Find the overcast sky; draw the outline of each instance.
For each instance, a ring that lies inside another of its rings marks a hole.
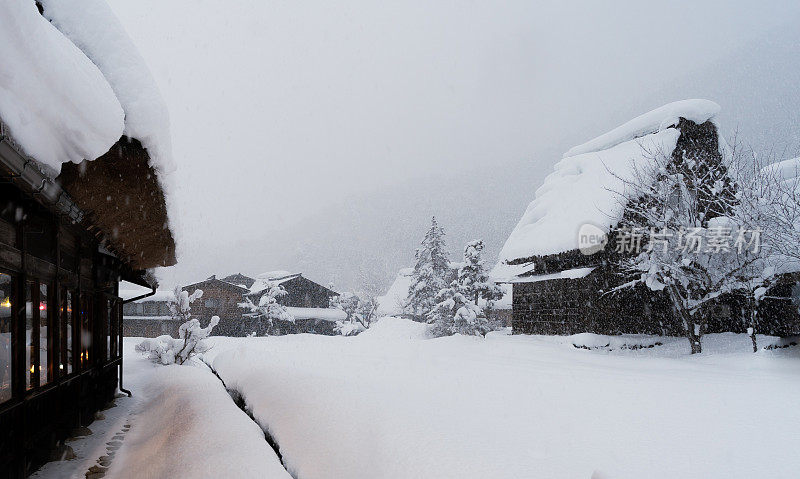
[[[299,271],[324,284],[332,280],[342,289],[357,288],[364,279],[387,284],[400,266],[408,265],[431,214],[441,216],[455,260],[465,240],[483,236],[494,255],[563,151],[665,102],[704,94],[739,115],[770,118],[764,122],[730,120],[760,139],[777,124],[790,124],[783,93],[797,91],[797,83],[772,78],[774,62],[789,73],[798,70],[798,34],[800,2],[584,1],[430,2],[312,2],[248,0],[109,0],[150,66],[171,111],[174,152],[179,169],[177,196],[179,265],[161,273],[164,285],[193,282],[211,275],[284,269]],[[771,101],[765,107],[740,85],[770,89]],[[791,143],[798,129],[784,128],[780,141]]]

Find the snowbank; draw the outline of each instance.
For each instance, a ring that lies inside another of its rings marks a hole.
[[[97,66],[39,13],[33,1],[9,0],[0,5],[0,61],[4,65],[0,78],[0,117],[7,125],[14,139],[26,153],[57,172],[66,161],[80,162],[84,159],[92,160],[104,154],[122,136],[124,112],[114,92]]]
[[[263,432],[246,414],[237,407],[219,380],[204,366],[153,367],[148,373],[146,388],[134,391],[138,395],[145,395],[147,399],[138,406],[130,431],[112,464],[108,477],[122,478],[161,477],[209,477],[291,478],[265,440]]]
[[[500,254],[500,262],[532,256],[554,254],[578,248],[578,232],[581,226],[588,223],[606,230],[620,220],[624,209],[620,194],[625,191],[626,184],[634,180],[636,172],[652,162],[657,153],[669,154],[673,151],[681,133],[675,128],[668,129],[616,145],[607,150],[567,157],[555,164],[555,171],[548,176],[506,242]]]
[[[357,336],[359,339],[376,340],[424,339],[428,338],[429,325],[403,318],[395,317],[382,317],[365,331]]]
[[[699,124],[703,123],[717,115],[721,109],[719,105],[712,101],[701,99],[690,99],[673,102],[641,115],[606,133],[583,144],[574,147],[563,154],[564,158],[609,149],[621,143],[652,134],[677,125],[681,117]]]

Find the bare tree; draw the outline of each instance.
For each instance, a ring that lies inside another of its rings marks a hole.
[[[616,232],[620,257],[618,264],[623,272],[633,278],[616,289],[623,289],[642,283],[654,291],[664,291],[669,299],[676,319],[682,324],[693,354],[702,352],[701,342],[709,307],[722,295],[746,290],[756,294],[770,278],[763,278],[764,258],[762,251],[754,244],[759,239],[762,217],[757,211],[751,184],[739,184],[730,170],[731,151],[724,159],[722,154],[669,155],[657,151],[647,153],[648,161],[635,165],[632,177],[624,179],[625,188],[620,194],[624,207],[623,219]]]

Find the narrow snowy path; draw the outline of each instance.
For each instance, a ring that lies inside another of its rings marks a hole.
[[[125,337],[125,384],[134,394],[132,398],[117,398],[115,407],[102,412],[100,416],[84,433],[88,435],[69,442],[78,457],[49,463],[33,477],[48,479],[53,478],[109,479],[190,478],[217,479],[223,477],[277,479],[291,479],[256,423],[237,406],[220,381],[205,365],[159,366],[152,364],[133,350],[139,339]]]

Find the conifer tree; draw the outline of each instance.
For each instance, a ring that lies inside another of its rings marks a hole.
[[[482,240],[474,240],[466,244],[464,251],[464,265],[459,269],[457,283],[459,291],[467,298],[471,300],[477,305],[481,298],[489,302],[501,299],[503,295],[502,289],[495,283],[490,280],[483,263],[482,254],[484,248],[484,244]]]
[[[439,292],[448,285],[448,276],[450,271],[444,238],[444,232],[433,216],[431,225],[415,255],[416,260],[408,295],[405,305],[405,312],[416,320],[424,321],[437,303],[436,297]]]

